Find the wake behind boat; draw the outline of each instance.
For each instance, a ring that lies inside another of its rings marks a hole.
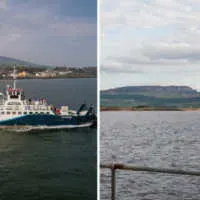
[[[47,103],[46,99],[43,98],[39,99],[26,99],[24,93],[23,89],[16,87],[16,78],[15,67],[13,75],[14,80],[13,87],[7,86],[5,95],[1,93],[0,110],[0,128],[22,128],[43,129],[68,128],[87,127],[92,126],[96,124],[96,116],[93,108],[91,105],[87,110],[85,104],[81,105],[81,106],[77,111],[73,110],[70,110],[68,106],[61,106],[60,108],[56,108],[56,107]]]

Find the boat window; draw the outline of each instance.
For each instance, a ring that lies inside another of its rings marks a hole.
[[[18,99],[18,96],[16,94],[15,96],[11,95],[10,98],[13,99]]]
[[[40,114],[44,114],[44,112],[40,112]]]
[[[33,114],[33,112],[29,112],[29,114]]]
[[[19,102],[8,102],[8,105],[21,105],[21,103]]]
[[[17,112],[13,112],[14,116],[16,113]]]
[[[24,112],[24,114],[27,114],[27,112]]]
[[[23,114],[21,113],[23,112],[18,112],[19,115]]]
[[[8,116],[10,113],[11,112],[7,112]]]
[[[4,112],[1,112],[1,114],[4,114]]]
[[[49,112],[46,113],[49,114]]]

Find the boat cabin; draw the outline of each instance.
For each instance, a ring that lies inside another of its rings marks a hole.
[[[15,99],[20,100],[24,100],[24,94],[21,88],[16,88],[14,89],[10,87],[7,89],[6,95],[7,93],[7,100],[14,100]]]

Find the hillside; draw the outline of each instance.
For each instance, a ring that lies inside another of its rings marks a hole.
[[[17,65],[32,66],[40,66],[38,65],[37,64],[28,62],[21,60],[9,57],[1,56],[0,57],[0,66],[15,65],[13,64]]]
[[[117,88],[101,91],[101,106],[104,107],[141,107],[164,107],[185,108],[189,108],[193,107],[195,108],[200,107],[200,93],[190,87],[186,86],[129,86],[125,87]]]

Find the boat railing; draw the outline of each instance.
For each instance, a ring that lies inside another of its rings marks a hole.
[[[148,167],[140,166],[127,165],[114,163],[115,164],[102,164],[101,163],[100,168],[106,168],[111,170],[111,200],[115,200],[116,198],[116,170],[136,171],[142,172],[157,173],[169,174],[182,175],[196,176],[200,176],[200,171],[188,171],[175,169],[159,168]]]

